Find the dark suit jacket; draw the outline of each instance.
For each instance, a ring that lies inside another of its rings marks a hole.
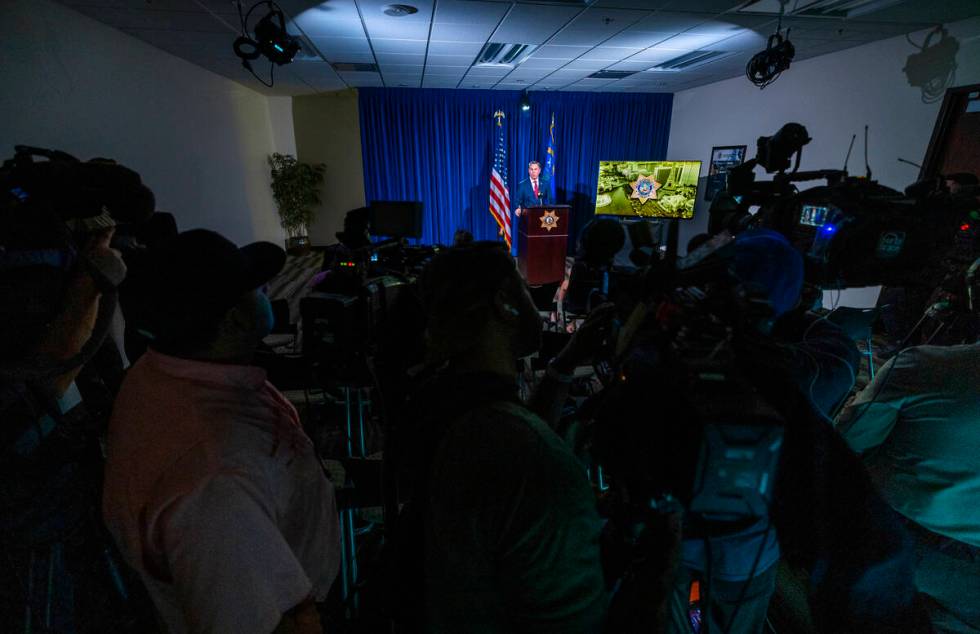
[[[554,204],[550,197],[550,182],[542,177],[539,177],[539,193],[542,195],[540,199],[534,195],[533,189],[529,178],[521,181],[518,186],[515,201],[515,207],[525,208],[525,207],[543,204]]]

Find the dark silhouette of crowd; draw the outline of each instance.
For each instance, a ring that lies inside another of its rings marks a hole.
[[[726,279],[751,292],[762,316],[729,340],[742,406],[779,422],[779,447],[764,511],[732,520],[691,511],[698,492],[699,448],[719,410],[691,395],[691,377],[664,360],[686,313],[657,295],[631,305],[601,302],[557,345],[542,345],[555,337],[507,248],[458,230],[452,246],[438,249],[413,282],[421,331],[400,336],[424,343],[424,357],[404,361],[372,386],[372,398],[400,422],[385,446],[395,446],[399,492],[380,544],[355,550],[365,572],[357,588],[338,588],[350,571],[340,523],[347,477],[330,470],[310,412],[273,383],[255,354],[274,325],[265,286],[284,268],[286,253],[267,241],[240,246],[205,228],[179,231],[173,216],[160,212],[136,174],[107,160],[87,163],[56,154],[44,161],[5,165],[0,239],[3,453],[2,533],[4,558],[0,595],[3,631],[320,632],[782,632],[980,632],[980,343],[914,346],[896,352],[864,387],[857,386],[862,359],[853,337],[828,313],[808,304],[802,258],[779,233],[755,229],[737,235]],[[345,251],[372,248],[363,225],[345,224]],[[106,169],[98,200],[81,214],[77,201],[93,195],[91,165]],[[615,375],[600,376],[615,358]]]

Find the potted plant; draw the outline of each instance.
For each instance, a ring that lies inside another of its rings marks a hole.
[[[323,180],[325,165],[300,163],[293,155],[274,153],[268,159],[271,169],[273,195],[277,205],[281,223],[287,234],[286,251],[294,255],[307,253],[310,249],[308,230],[315,217],[316,206],[320,204],[320,186]]]

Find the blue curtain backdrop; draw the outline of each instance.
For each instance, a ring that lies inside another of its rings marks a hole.
[[[499,109],[505,113],[509,165],[508,186],[514,199],[518,182],[527,177],[526,162],[536,159],[544,163],[551,113],[555,112],[557,202],[572,205],[572,239],[594,213],[599,160],[663,160],[666,156],[672,104],[672,94],[622,94],[562,92],[531,92],[532,110],[523,113],[519,108],[520,91],[378,88],[360,88],[359,109],[366,200],[420,200],[425,205],[422,244],[450,244],[457,228],[469,229],[478,240],[497,240],[497,228],[488,209],[489,181],[494,135],[492,114]]]

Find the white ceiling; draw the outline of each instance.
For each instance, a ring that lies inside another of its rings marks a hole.
[[[236,0],[58,0],[83,13],[193,63],[269,95],[299,95],[363,86],[596,91],[609,92],[672,92],[740,75],[750,57],[765,47],[766,38],[776,29],[776,15],[747,12],[779,5],[775,0],[758,0],[754,7],[744,8],[748,0],[326,0],[278,0],[290,20],[289,31],[301,37],[304,50],[291,65],[276,68],[274,88],[265,88],[243,68],[231,50],[240,25]],[[980,14],[979,0],[864,0],[866,12],[856,18],[792,16],[783,20],[797,51],[796,61]],[[513,68],[472,67],[477,55],[487,41],[538,46],[527,60]],[[655,71],[656,64],[698,49],[725,53],[703,66],[676,72]],[[382,10],[392,2],[417,7],[418,13],[404,17],[386,16]],[[335,71],[334,63],[376,63],[379,72]],[[587,76],[599,70],[637,71],[624,79],[592,79]],[[270,65],[262,60],[253,63],[258,74],[267,79]],[[787,7],[808,5],[816,0],[789,0]],[[260,8],[253,15],[250,26],[265,12]],[[241,0],[246,11],[255,0]]]

